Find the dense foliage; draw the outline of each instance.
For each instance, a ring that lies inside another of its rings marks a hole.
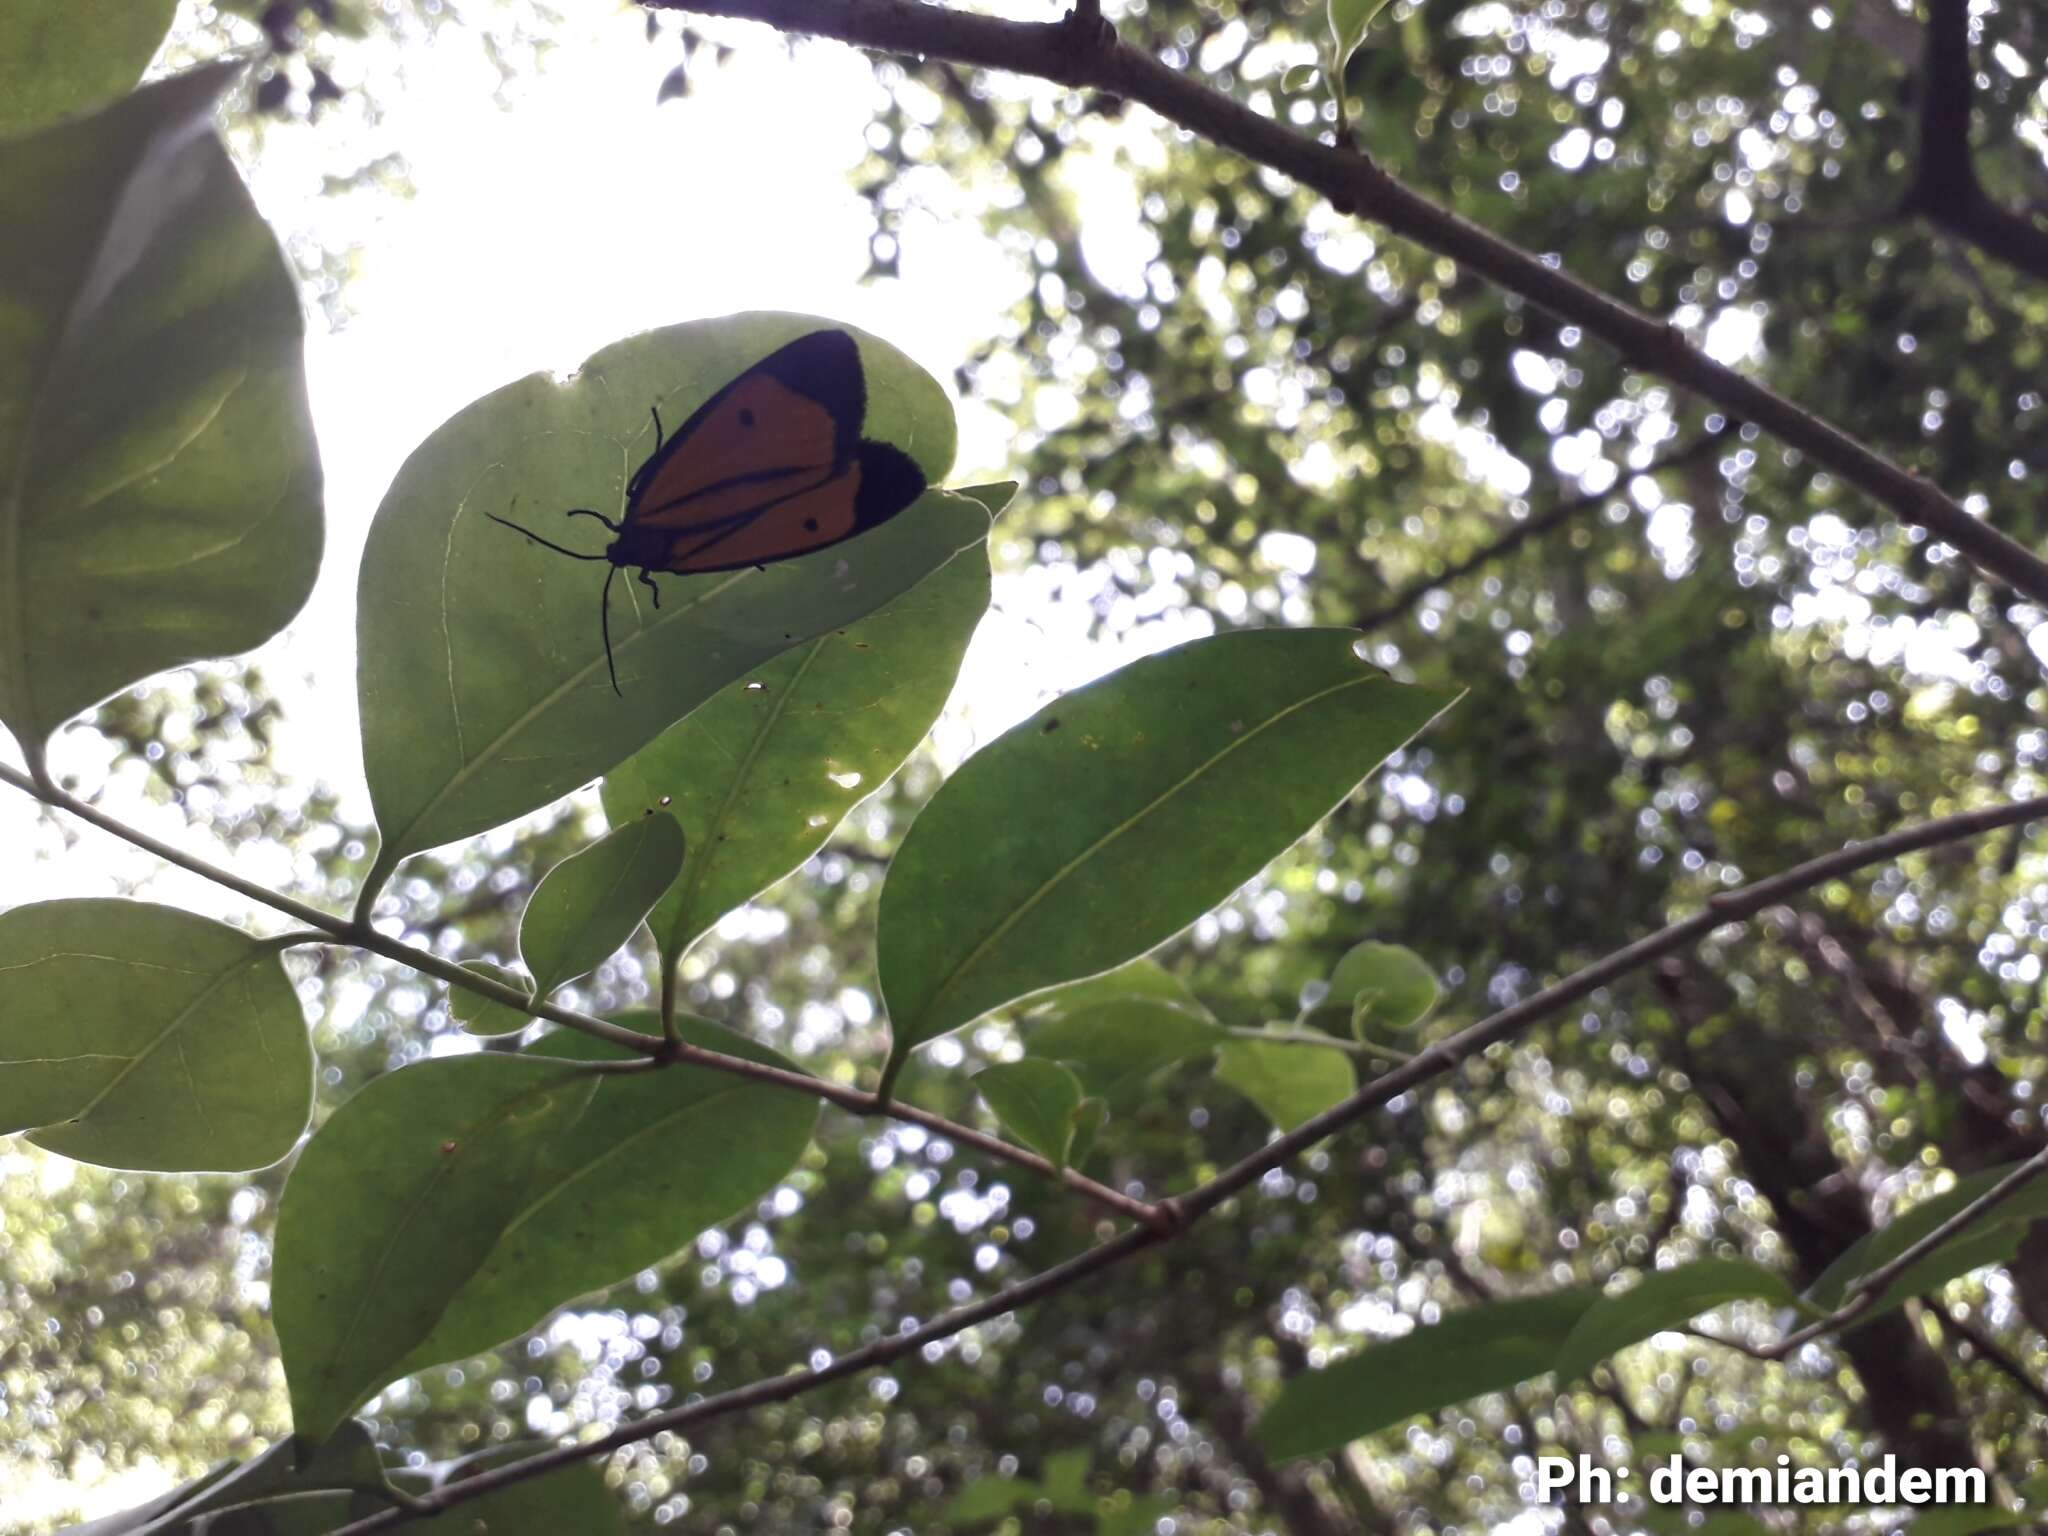
[[[0,399],[0,707],[56,859],[91,857],[90,810],[237,870],[354,930],[318,947],[248,898],[233,925],[115,896],[0,912],[0,967],[66,967],[0,998],[7,1183],[0,1191],[0,1417],[17,1471],[233,1477],[187,1500],[312,1493],[261,1528],[325,1530],[500,1457],[882,1342],[1108,1239],[1134,1206],[1189,1190],[1403,1060],[1712,898],[1856,838],[2040,793],[2039,607],[1748,422],[1681,392],[1466,268],[1124,100],[928,59],[883,58],[863,185],[887,277],[936,183],[973,190],[1026,295],[958,382],[1012,419],[1018,491],[935,492],[896,522],[822,557],[670,586],[625,710],[603,684],[592,567],[547,560],[469,511],[483,496],[567,508],[616,483],[651,398],[697,400],[811,321],[747,315],[621,341],[567,384],[530,378],[476,402],[418,447],[383,501],[359,578],[360,702],[376,828],[341,825],[324,791],[273,773],[264,680],[227,659],[287,622],[318,563],[318,469],[300,390],[287,270],[206,122],[222,89],[274,131],[319,132],[318,93],[261,92],[393,13],[266,13],[258,84],[189,71],[124,97],[162,33],[49,52],[42,100],[0,119],[0,243],[8,390]],[[1531,1456],[1828,1467],[1879,1457],[1987,1472],[1996,1506],[1934,1531],[2018,1523],[2040,1495],[2048,1282],[2033,1185],[1780,1360],[1771,1348],[2041,1153],[2043,862],[2023,823],[1794,891],[1434,1076],[1114,1269],[851,1379],[633,1444],[589,1467],[445,1515],[517,1528],[1189,1530],[1663,1529],[1679,1512],[1539,1499]],[[1125,39],[1262,115],[1336,135],[1483,228],[1654,314],[2037,548],[2048,300],[2048,46],[2025,7],[1518,3],[1434,7],[1257,9],[1170,1],[1109,12]],[[943,777],[924,740],[989,599],[987,548],[1002,580],[1092,605],[1100,636],[1153,655],[1045,708]],[[946,483],[953,413],[933,380],[870,338],[868,424]],[[661,1037],[666,1011],[681,1042],[820,1081],[814,1097],[684,1060],[642,1074],[583,1071]],[[1723,1512],[1715,1530],[1896,1529],[1903,1513],[1827,1507]],[[648,46],[699,71],[768,35],[666,20]],[[54,783],[42,747],[56,730],[104,743],[103,781]],[[151,282],[105,281],[115,227],[149,250]],[[1011,1148],[877,1112],[876,1088]],[[617,1026],[608,1042],[530,1021],[566,1004]]]

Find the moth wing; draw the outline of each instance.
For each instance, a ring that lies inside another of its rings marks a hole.
[[[694,574],[766,564],[795,557],[839,543],[896,515],[923,493],[926,481],[914,462],[889,444],[862,443],[852,462],[838,474],[820,484],[763,504],[756,513],[694,539],[684,532],[672,543],[666,569],[681,574]]]
[[[865,384],[857,347],[845,332],[824,330],[801,337],[750,367],[699,408],[636,476],[626,517],[632,525],[680,529],[719,525],[768,501],[825,482],[845,467],[856,452],[865,405]]]

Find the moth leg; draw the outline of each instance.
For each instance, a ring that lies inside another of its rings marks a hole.
[[[658,455],[665,440],[664,429],[659,415],[658,406],[651,405],[650,410],[656,434],[656,442],[654,452]]]
[[[653,607],[658,610],[660,606],[659,588],[654,580],[650,569],[643,567],[639,572],[638,578],[641,583],[650,593]]]

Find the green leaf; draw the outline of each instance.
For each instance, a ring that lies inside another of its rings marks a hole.
[[[175,1500],[126,1513],[133,1523],[76,1527],[71,1536],[233,1536],[323,1536],[346,1522],[391,1508],[392,1500],[374,1441],[361,1423],[347,1419],[330,1438],[308,1453],[301,1438],[290,1436],[241,1464],[224,1466],[216,1475],[180,1490]]]
[[[1118,996],[1079,992],[1092,983],[1076,983],[1076,996],[1034,1014],[1025,1023],[1025,1049],[1034,1057],[1063,1062],[1075,1071],[1087,1091],[1103,1100],[1107,1111],[1128,1110],[1141,1100],[1153,1079],[1172,1065],[1210,1056],[1228,1036],[1191,998],[1186,1007],[1156,995],[1133,993]],[[1065,999],[1067,988],[1049,996]]]
[[[1330,1033],[1365,1040],[1376,1031],[1401,1031],[1415,1027],[1435,1006],[1439,989],[1435,973],[1413,951],[1401,946],[1369,941],[1355,946],[1340,959],[1330,978],[1326,1000],[1309,1011],[1302,1022]]]
[[[177,0],[9,0],[0,10],[0,135],[14,134],[49,120],[95,109],[132,88],[156,52],[173,19]]]
[[[879,905],[878,961],[895,1037],[885,1080],[891,1080],[911,1049],[996,1007],[1059,983],[1109,969],[1159,944],[1219,903],[1325,815],[1369,772],[1455,700],[1450,692],[1400,686],[1358,659],[1354,631],[1253,630],[1210,637],[1137,662],[1048,706],[974,755],[943,785],[910,828],[893,862]]]
[[[1068,1163],[1082,1118],[1083,1090],[1074,1073],[1050,1061],[1028,1057],[1016,1062],[995,1064],[974,1075],[974,1085],[990,1109],[1015,1138],[1062,1168]]]
[[[1061,1451],[1047,1456],[1043,1462],[1041,1480],[1042,1495],[1057,1513],[1093,1515],[1098,1503],[1098,1499],[1087,1491],[1087,1479],[1094,1455],[1089,1448],[1081,1447]]]
[[[954,493],[981,503],[992,518],[999,517],[1013,501],[1019,486],[1016,481],[1004,481],[954,488]]]
[[[100,113],[0,144],[0,548],[0,719],[33,760],[58,725],[129,684],[160,670],[251,649],[280,630],[308,596],[321,556],[320,471],[304,389],[301,318],[295,281],[210,126],[213,103],[235,68],[216,65],[149,86]]]
[[[526,1536],[624,1536],[628,1526],[618,1497],[607,1487],[602,1472],[588,1461],[573,1463],[536,1480],[508,1486],[452,1508],[438,1516],[400,1528],[426,1536]],[[480,1456],[474,1460],[486,1466],[543,1449],[529,1444],[510,1453]],[[460,1472],[442,1480],[443,1484],[460,1480]]]
[[[1095,1536],[1155,1536],[1159,1522],[1179,1507],[1177,1500],[1155,1495],[1133,1495],[1129,1490],[1121,1490],[1115,1495],[1099,1502],[1096,1513]]]
[[[437,1324],[388,1375],[394,1377],[489,1348],[533,1326],[553,1308],[668,1259],[705,1230],[767,1195],[801,1158],[816,1127],[818,1103],[790,1090],[711,1069],[677,1065],[642,1074],[604,1077],[589,1111],[547,1145],[533,1169],[525,1202],[486,1255],[451,1288]],[[689,1043],[787,1070],[798,1070],[785,1058],[711,1022],[684,1016],[677,1019],[678,1034]],[[557,1031],[528,1047],[525,1060],[618,1059],[622,1050],[573,1031]],[[658,1034],[658,1018],[632,1013],[617,1022]]]
[[[1333,51],[1331,72],[1333,90],[1341,89],[1341,78],[1344,68],[1363,39],[1371,22],[1390,0],[1327,0],[1327,16]]]
[[[1074,1131],[1069,1147],[1067,1163],[1078,1169],[1086,1164],[1110,1118],[1109,1105],[1100,1097],[1088,1097],[1083,1099],[1074,1112]]]
[[[451,1302],[531,1201],[543,1151],[577,1123],[601,1080],[556,1061],[498,1054],[433,1059],[377,1078],[344,1103],[307,1144],[282,1192],[275,1242],[273,1309],[297,1432],[316,1441],[330,1432],[346,1413],[399,1373],[397,1367],[440,1323]]]
[[[649,918],[658,944],[671,963],[717,921],[801,864],[827,840],[849,809],[881,785],[926,734],[948,698],[967,644],[989,602],[989,570],[985,543],[963,551],[918,586],[855,625],[817,637],[733,683],[607,776],[602,792],[607,813],[617,822],[665,802],[688,842],[682,874]]]
[[[33,903],[0,914],[0,1133],[28,1131],[34,1143],[77,1160],[113,1167],[167,1171],[228,1171],[267,1167],[291,1151],[311,1115],[313,1062],[301,1005],[275,951],[233,928],[180,910],[134,900],[95,898]]]
[[[1348,1098],[1357,1085],[1351,1056],[1337,1049],[1230,1037],[1219,1049],[1216,1078],[1249,1098],[1281,1132],[1288,1131]]]
[[[951,1524],[975,1524],[1002,1517],[1018,1504],[1034,1500],[1040,1492],[1036,1483],[1016,1478],[995,1477],[981,1479],[963,1488],[946,1507],[945,1518]]]
[[[1321,73],[1320,65],[1313,64],[1298,64],[1285,69],[1281,81],[1281,90],[1287,94],[1296,94],[1312,87]]]
[[[1586,1311],[1562,1346],[1555,1362],[1559,1384],[1569,1384],[1621,1349],[1727,1303],[1757,1298],[1785,1306],[1802,1305],[1788,1283],[1779,1274],[1744,1259],[1708,1258],[1647,1275],[1625,1293],[1604,1296]]]
[[[1565,1339],[1598,1296],[1596,1291],[1576,1288],[1536,1297],[1497,1302],[1453,1313],[1434,1326],[1418,1328],[1402,1338],[1369,1345],[1330,1366],[1294,1376],[1260,1420],[1256,1435],[1272,1456],[1288,1458],[1332,1449],[1420,1415],[1506,1388],[1549,1371]]]
[[[366,774],[383,841],[365,888],[373,892],[404,856],[480,832],[538,807],[610,770],[734,680],[797,644],[873,613],[987,534],[989,517],[982,503],[936,490],[880,528],[798,560],[698,577],[659,576],[660,610],[635,579],[612,582],[609,622],[624,698],[612,694],[598,616],[605,568],[552,555],[486,516],[511,514],[570,546],[601,550],[605,531],[557,514],[572,506],[617,511],[625,478],[653,446],[652,405],[673,425],[736,374],[791,338],[833,323],[789,314],[749,314],[664,328],[601,349],[566,383],[537,374],[485,396],[451,418],[408,458],[376,515],[362,561],[358,599],[359,687]],[[948,468],[955,444],[951,408],[938,384],[887,345],[858,334],[869,390],[865,434],[903,447],[934,480]]]
[[[461,987],[450,986],[448,1012],[469,1033],[481,1036],[492,1036],[519,1032],[532,1021],[530,1013]],[[530,980],[518,971],[486,961],[463,962],[462,969],[524,992],[531,992]]]
[[[523,915],[520,932],[521,957],[533,979],[533,996],[543,999],[561,986],[594,970],[629,941],[640,923],[682,869],[685,852],[683,828],[670,816],[640,814],[553,867],[537,886]]]
[[[1907,1298],[1924,1293],[1977,1268],[2009,1261],[2017,1251],[2025,1225],[2048,1214],[2048,1179],[2036,1178],[1896,1277],[1879,1301],[1857,1318],[1857,1327],[1902,1304]],[[1883,1228],[1854,1242],[1808,1289],[1807,1301],[1825,1313],[1841,1306],[1857,1280],[1887,1264],[2023,1165],[2017,1162],[1979,1172],[1960,1181],[1946,1193],[1921,1202]]]

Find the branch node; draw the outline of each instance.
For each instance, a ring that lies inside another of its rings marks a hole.
[[[1147,1223],[1152,1232],[1162,1240],[1171,1240],[1178,1237],[1188,1229],[1193,1219],[1179,1197],[1169,1197],[1152,1204],[1151,1217]]]

